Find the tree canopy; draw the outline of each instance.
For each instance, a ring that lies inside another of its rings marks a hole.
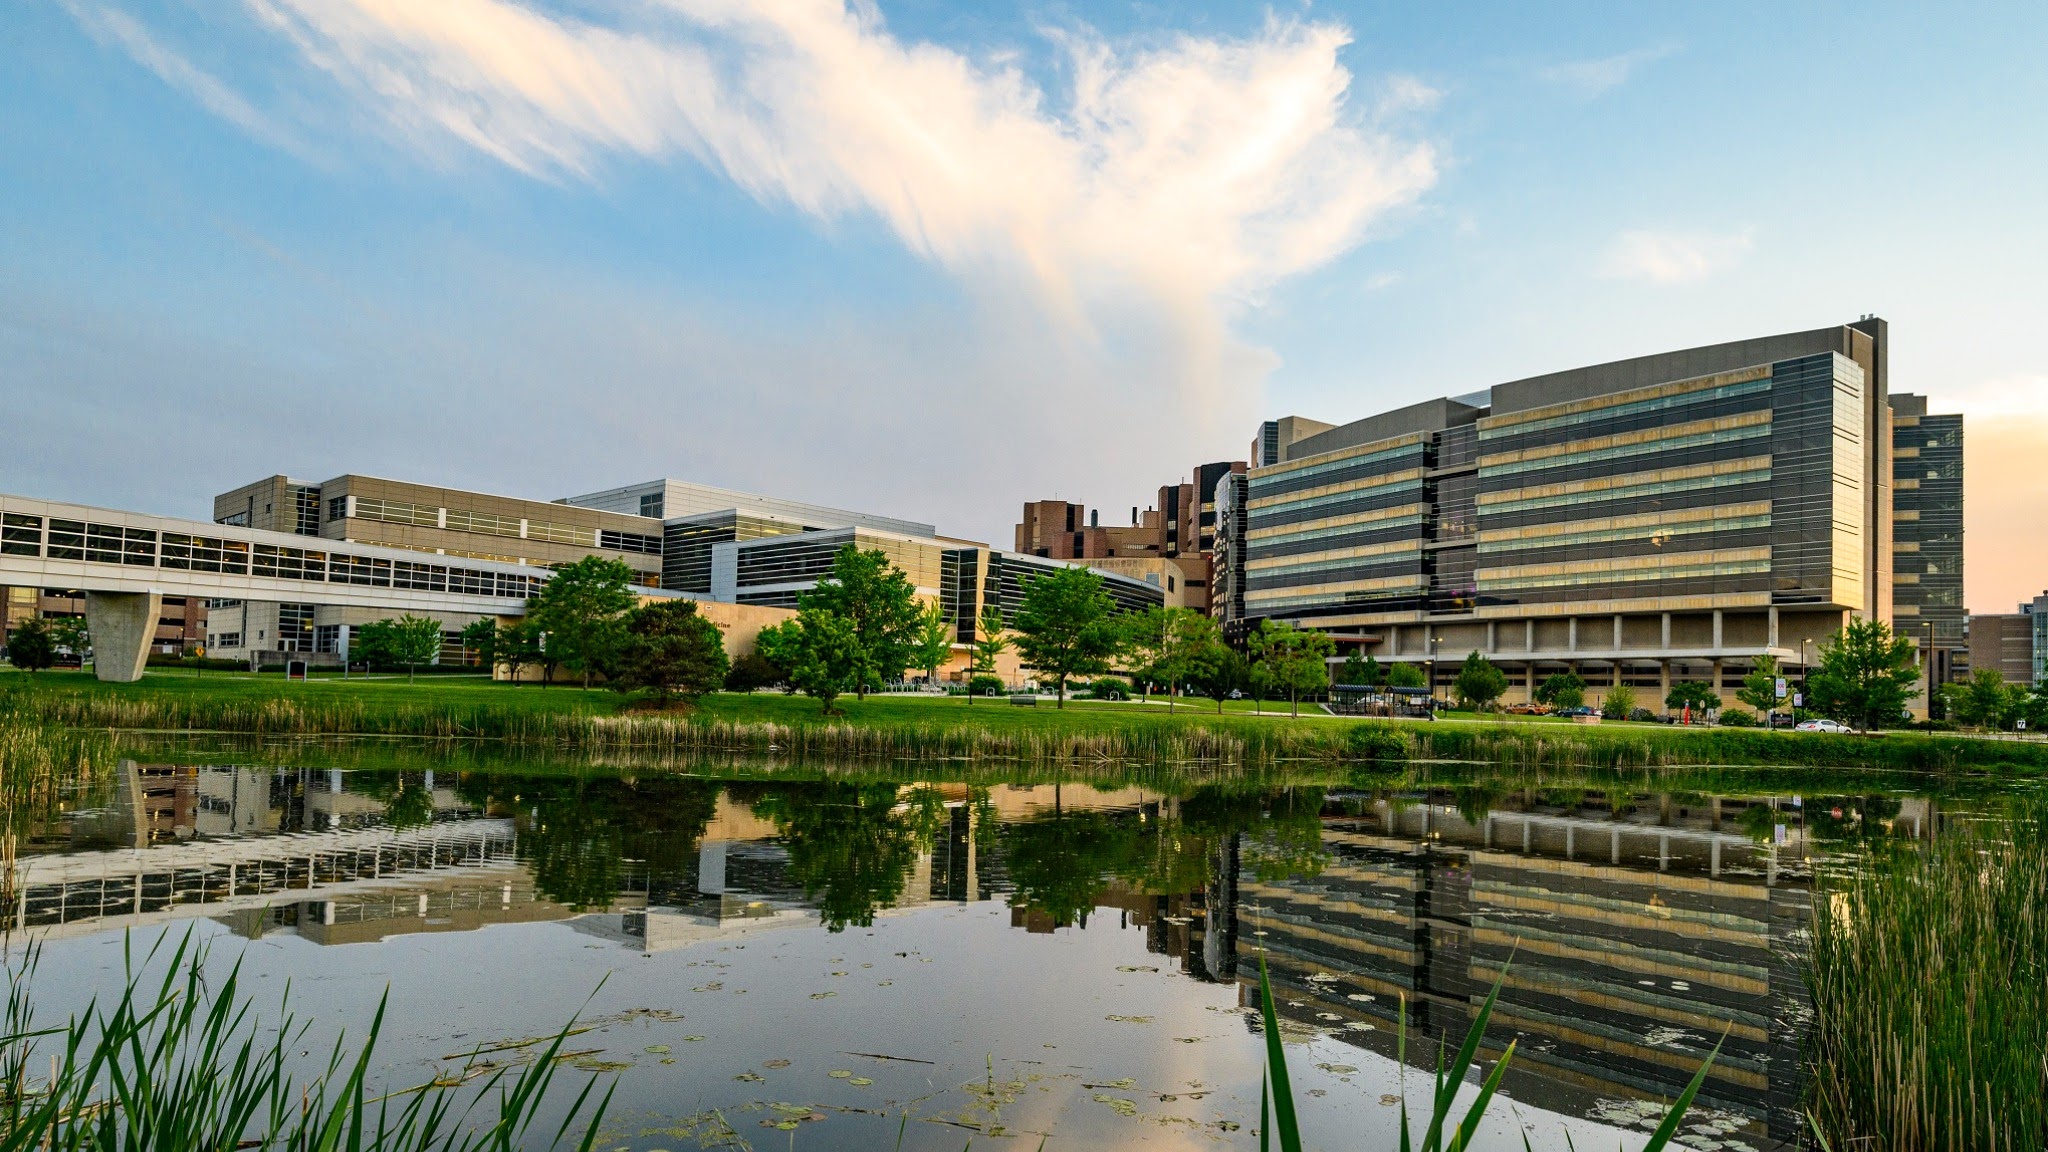
[[[1167,690],[1169,711],[1173,710],[1175,700],[1211,657],[1213,649],[1222,647],[1219,625],[1205,614],[1183,607],[1155,608],[1133,622],[1132,654],[1135,659],[1134,675],[1165,686]]]
[[[1537,689],[1535,695],[1537,702],[1561,709],[1577,708],[1584,704],[1586,682],[1575,672],[1567,671],[1549,675]]]
[[[581,674],[586,689],[593,675],[610,671],[624,642],[626,614],[636,606],[638,598],[631,589],[632,569],[623,562],[593,555],[556,568],[528,603],[528,625],[538,633],[543,665],[559,664]]]
[[[1508,687],[1508,677],[1475,649],[1465,659],[1454,684],[1454,691],[1464,704],[1473,711],[1483,711],[1504,695]]]
[[[951,656],[958,630],[938,601],[927,602],[920,613],[911,653],[914,665],[925,672],[929,683],[936,685],[938,681],[938,669]]]
[[[1298,716],[1300,696],[1325,691],[1329,685],[1328,659],[1334,654],[1335,643],[1325,632],[1297,628],[1283,621],[1265,620],[1251,638],[1250,645],[1253,662],[1253,675],[1288,697],[1293,715]]]
[[[1889,625],[1879,620],[1852,620],[1821,647],[1819,668],[1808,678],[1810,704],[1824,715],[1866,730],[1898,725],[1909,701],[1921,695],[1916,686],[1919,678],[1914,645],[1909,639],[1894,635]]]
[[[1421,688],[1427,686],[1427,679],[1421,669],[1415,665],[1406,663],[1397,663],[1389,666],[1385,674],[1384,680],[1388,687],[1411,688]]]
[[[807,608],[795,618],[762,630],[757,639],[757,651],[769,661],[784,670],[789,685],[819,700],[825,715],[836,715],[835,700],[856,687],[864,660],[853,623],[825,608]]]
[[[1017,647],[1024,665],[1055,685],[1058,705],[1063,708],[1068,681],[1078,675],[1099,674],[1110,670],[1111,663],[1126,647],[1126,631],[1117,617],[1117,610],[1099,574],[1082,567],[1070,566],[1025,579],[1022,600],[1012,622]]]
[[[845,623],[852,636],[853,679],[850,689],[859,698],[899,678],[912,663],[923,615],[908,576],[879,549],[863,550],[850,543],[835,554],[831,571],[798,599],[802,612],[827,612]]]
[[[1665,698],[1665,707],[1672,712],[1679,712],[1689,708],[1697,714],[1720,707],[1719,694],[1707,683],[1699,681],[1687,681],[1675,684]]]
[[[1761,714],[1767,714],[1779,707],[1782,702],[1776,691],[1776,682],[1781,673],[1775,657],[1765,654],[1758,657],[1751,671],[1744,679],[1741,687],[1736,694],[1739,700]]]
[[[438,658],[443,642],[442,624],[434,619],[407,614],[397,619],[385,619],[361,625],[357,630],[356,648],[371,667],[406,669],[410,683],[418,667],[433,664]]]
[[[612,686],[622,692],[644,689],[651,691],[659,703],[664,705],[676,694],[690,700],[722,687],[730,666],[719,627],[699,614],[697,603],[688,599],[658,600],[630,612]]]
[[[30,673],[48,669],[53,665],[55,657],[55,645],[46,622],[40,616],[32,616],[22,621],[8,639],[8,662],[17,668]]]

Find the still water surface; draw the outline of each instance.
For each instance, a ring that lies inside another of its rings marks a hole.
[[[577,1068],[618,1078],[603,1148],[891,1149],[1028,1148],[1256,1148],[1262,1044],[1253,1010],[1262,949],[1272,972],[1310,1144],[1331,1150],[1392,1148],[1399,1092],[1426,1093],[1437,1038],[1460,1039],[1485,991],[1507,971],[1486,1055],[1520,1042],[1482,1147],[1564,1148],[1633,1147],[1725,1031],[1726,1042],[1684,1136],[1689,1147],[1735,1151],[1798,1147],[1799,1049],[1808,1009],[1799,974],[1815,870],[1849,866],[1868,838],[1928,836],[1972,803],[1900,792],[1840,797],[1818,785],[1770,794],[1670,794],[1613,785],[1520,789],[1482,783],[1255,787],[1048,782],[973,784],[723,767],[718,774],[328,769],[301,753],[286,767],[139,757],[111,788],[23,845],[11,941],[44,940],[37,1002],[53,1018],[120,982],[125,935],[191,928],[273,1005],[286,980],[318,1053],[338,1027],[359,1035],[380,994],[391,997],[382,1071],[394,1087],[443,1074],[473,1049],[554,1032],[574,1015],[592,1028],[569,1043]],[[1394,1058],[1403,1004],[1411,1037],[1406,1070]]]

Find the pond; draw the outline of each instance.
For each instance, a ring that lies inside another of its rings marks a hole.
[[[1735,1151],[1799,1147],[1802,1031],[1811,1014],[1800,977],[1815,871],[1851,867],[1872,838],[1929,837],[1996,798],[1930,794],[1894,781],[1727,771],[1676,781],[1549,774],[1515,781],[1453,764],[1376,777],[1227,783],[1086,774],[952,779],[928,771],[730,763],[684,769],[478,763],[409,752],[397,766],[329,745],[135,748],[109,785],[21,844],[9,946],[41,940],[37,1010],[54,1020],[122,982],[125,949],[191,930],[274,1011],[285,985],[317,1055],[342,1027],[359,1036],[381,995],[390,997],[378,1075],[390,1086],[425,1082],[465,1057],[580,1023],[569,1067],[617,1080],[599,1148],[835,1149],[1086,1148],[1256,1148],[1263,1041],[1255,1012],[1260,956],[1270,969],[1310,1147],[1393,1148],[1400,1094],[1426,1095],[1441,1039],[1459,1040],[1490,987],[1503,984],[1483,1060],[1519,1043],[1480,1147],[1614,1147],[1619,1133],[1644,1134],[1719,1040],[1724,1044],[1681,1143]]]

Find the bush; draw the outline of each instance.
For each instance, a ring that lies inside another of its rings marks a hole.
[[[1406,761],[1410,751],[1408,737],[1394,726],[1371,723],[1359,723],[1347,734],[1347,752],[1354,758],[1375,761]]]
[[[1723,726],[1739,728],[1754,728],[1759,726],[1759,720],[1755,714],[1747,710],[1739,708],[1725,708],[1720,714],[1719,723]]]
[[[1636,709],[1636,699],[1633,690],[1625,684],[1615,686],[1609,689],[1602,700],[1601,711],[1604,718],[1612,720],[1624,720]]]
[[[1127,682],[1112,678],[1102,678],[1091,682],[1075,693],[1076,696],[1108,700],[1124,700],[1129,698],[1133,691]]]
[[[785,669],[758,652],[753,652],[742,656],[733,662],[725,680],[725,690],[729,692],[748,693],[760,688],[772,688],[785,682],[787,674]]]
[[[1006,686],[1000,678],[992,675],[983,674],[972,677],[967,686],[968,695],[981,696],[992,694],[1000,695],[1006,693]]]
[[[1627,719],[1633,722],[1655,722],[1657,718],[1654,712],[1646,708],[1636,707],[1629,711]]]

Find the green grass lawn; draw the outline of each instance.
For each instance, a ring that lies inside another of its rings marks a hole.
[[[716,694],[702,699],[683,732],[669,720],[626,728],[588,725],[586,719],[618,715],[629,702],[607,689],[500,683],[469,676],[321,678],[289,683],[281,675],[154,670],[137,684],[105,684],[79,671],[0,675],[0,692],[30,696],[30,710],[55,723],[82,728],[501,738],[568,746],[581,742],[788,745],[776,732],[795,727],[807,730],[795,743],[825,754],[838,747],[868,755],[956,756],[991,747],[1018,753],[1179,759],[1193,755],[1370,758],[1393,755],[1455,760],[1614,764],[1758,764],[1892,768],[1914,771],[2048,771],[2048,746],[1903,732],[1876,738],[1630,723],[1579,725],[1551,718],[1456,714],[1438,722],[1361,720],[1306,707],[1298,719],[1238,700],[1218,714],[1213,701],[1190,701],[1170,711],[1161,703],[1070,700],[1063,710],[1044,699],[1030,708],[995,699],[913,695],[839,699],[841,715],[827,718],[813,698],[772,694]]]

